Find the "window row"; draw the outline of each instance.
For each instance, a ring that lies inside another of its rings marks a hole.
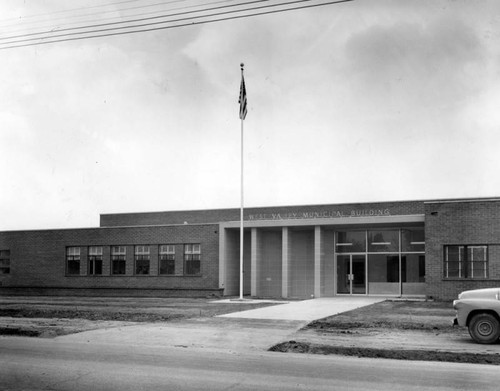
[[[340,231],[336,232],[335,245],[337,253],[360,253],[367,252],[371,253],[390,252],[425,252],[425,232],[423,227],[414,227],[416,228],[394,229],[378,229],[366,231]]]
[[[463,279],[488,278],[488,246],[484,245],[449,245],[444,247],[444,267],[443,269],[445,278],[461,278]]]
[[[10,274],[10,250],[0,250],[0,274]]]
[[[201,275],[201,244],[185,244],[181,246],[177,246],[172,244],[158,245],[158,275]],[[138,245],[134,247],[134,275],[150,275],[151,271],[152,255],[151,246],[147,245]],[[127,271],[127,246],[110,246],[110,275],[125,275]],[[103,250],[103,246],[89,246],[87,253],[87,271],[88,275],[103,275],[103,267],[104,263]],[[82,247],[67,247],[66,252],[66,269],[67,275],[80,275],[82,263]],[[176,248],[181,247],[183,254],[180,255],[180,259],[176,259]],[[183,270],[176,271],[176,263],[178,268],[182,268]]]

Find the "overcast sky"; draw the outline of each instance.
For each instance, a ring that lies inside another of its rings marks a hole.
[[[431,0],[358,0],[337,5],[183,28],[14,49],[0,50],[0,230],[85,227],[99,226],[99,213],[238,208],[240,201],[240,126],[238,100],[240,77],[240,62],[244,62],[249,109],[245,124],[245,203],[246,207],[335,203],[500,196],[500,1]],[[0,4],[0,33],[7,36],[16,29],[17,18],[106,3],[98,0],[52,1],[2,0]]]

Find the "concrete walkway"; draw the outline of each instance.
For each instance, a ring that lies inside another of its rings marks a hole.
[[[236,352],[263,351],[287,338],[309,322],[318,319],[382,301],[382,298],[352,298],[326,298],[292,302],[278,302],[270,307],[233,313],[217,317],[209,318],[202,317],[164,323],[138,324],[132,326],[95,330],[55,338],[60,341],[71,341],[77,343],[116,344],[179,348],[187,348],[220,350]]]
[[[235,318],[258,319],[283,320],[296,321],[312,321],[352,310],[383,301],[386,298],[362,297],[337,297],[333,298],[321,298],[301,301],[287,302],[273,306],[221,315],[219,317]]]

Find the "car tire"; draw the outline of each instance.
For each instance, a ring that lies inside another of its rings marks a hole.
[[[469,333],[473,340],[478,343],[483,344],[488,344],[495,343],[500,337],[500,323],[496,317],[488,313],[479,313],[481,314],[474,315],[469,324]]]

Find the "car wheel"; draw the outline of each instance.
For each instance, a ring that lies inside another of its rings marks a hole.
[[[500,323],[493,315],[486,313],[481,313],[473,316],[469,324],[469,332],[472,339],[478,343],[484,344],[488,344],[495,343],[500,337]]]

